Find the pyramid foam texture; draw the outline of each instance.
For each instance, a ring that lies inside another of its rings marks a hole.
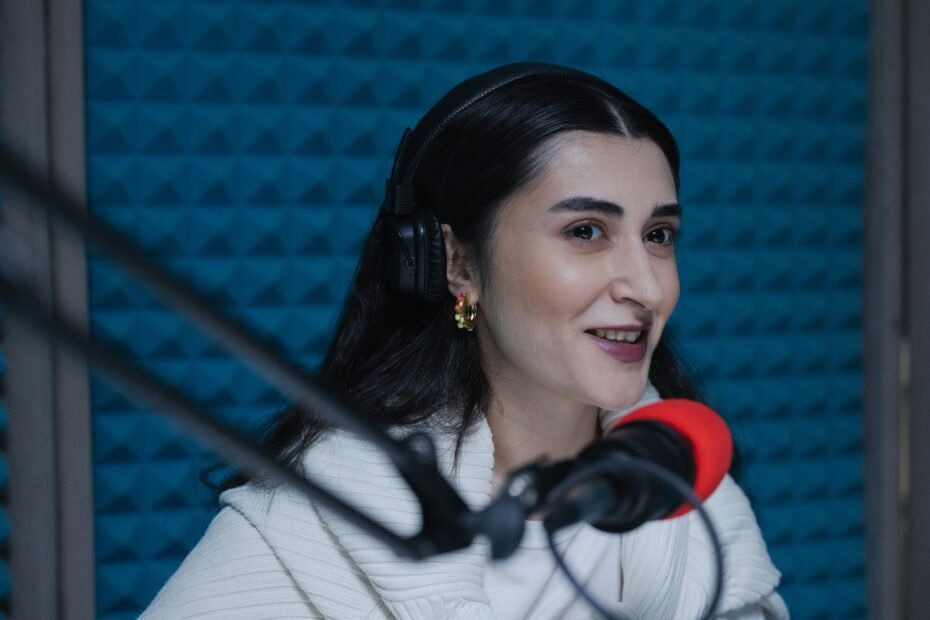
[[[837,3],[827,0],[432,0],[332,1],[88,0],[85,7],[88,179],[92,211],[134,238],[152,257],[196,284],[226,310],[259,329],[309,368],[319,362],[349,281],[401,131],[452,85],[469,75],[509,61],[538,60],[578,66],[615,83],[658,113],[678,136],[683,156],[681,201],[686,211],[680,262],[683,295],[673,327],[718,407],[730,422],[745,458],[744,486],[752,496],[773,557],[784,574],[781,590],[797,619],[864,617],[861,358],[862,212],[868,14],[865,0]],[[216,503],[194,476],[209,460],[201,447],[97,378],[93,385],[97,591],[99,618],[135,618],[201,534]],[[246,427],[281,406],[277,394],[184,321],[135,287],[112,264],[90,259],[90,311],[96,336],[125,348],[130,358],[183,388],[208,410]]]

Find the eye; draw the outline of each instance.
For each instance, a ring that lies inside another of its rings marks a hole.
[[[645,238],[646,242],[654,243],[658,245],[669,246],[674,245],[678,238],[679,234],[678,230],[670,226],[664,226],[650,230],[646,235]]]
[[[584,223],[573,226],[568,233],[572,239],[587,242],[596,241],[603,237],[604,231],[600,225],[593,223]]]

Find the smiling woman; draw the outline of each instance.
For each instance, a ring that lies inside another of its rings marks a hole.
[[[373,225],[343,314],[319,374],[401,434],[412,427],[434,435],[444,471],[472,507],[487,505],[504,475],[531,460],[572,458],[626,411],[659,398],[699,398],[670,348],[664,331],[680,295],[675,249],[683,209],[677,204],[679,155],[670,131],[650,112],[612,86],[588,74],[548,65],[519,65],[478,76],[454,88],[401,143],[385,204]],[[421,562],[403,561],[341,519],[284,488],[270,489],[260,481],[236,478],[227,482],[220,512],[202,540],[146,612],[146,617],[505,618],[577,618],[591,615],[540,545],[540,523],[531,520],[519,552],[507,562],[489,563],[483,544]],[[558,546],[587,588],[616,612],[639,618],[697,618],[709,607],[713,568],[706,532],[687,515],[617,536],[583,525],[563,530]],[[343,496],[403,534],[418,530],[417,504],[386,459],[346,433],[324,428],[308,413],[294,407],[274,420],[265,441],[278,456],[337,488]],[[787,618],[787,611],[775,590],[780,575],[770,562],[748,501],[728,477],[706,503],[721,530],[728,562],[721,609],[728,618]]]
[[[469,254],[447,224],[443,229],[451,264],[448,273],[450,291],[465,289],[481,309],[475,336],[494,395],[485,412],[495,438],[495,471],[501,474],[544,455],[550,458],[571,458],[599,434],[597,411],[622,409],[636,404],[645,389],[653,354],[661,341],[663,330],[678,300],[679,286],[673,241],[680,219],[669,205],[676,203],[676,187],[667,159],[653,141],[588,131],[570,131],[550,140],[544,147],[544,167],[535,179],[503,201],[498,214],[491,247],[492,265],[484,280],[465,258]],[[532,427],[551,429],[547,432],[527,432]]]

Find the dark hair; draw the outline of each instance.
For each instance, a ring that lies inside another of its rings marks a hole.
[[[474,261],[485,282],[490,261],[490,243],[499,207],[511,194],[533,180],[543,169],[552,137],[567,131],[589,131],[652,141],[663,151],[679,189],[679,152],[672,134],[655,115],[617,89],[556,78],[545,78],[504,86],[459,113],[432,142],[417,170],[414,182],[420,208],[431,209],[442,224],[449,224]],[[404,297],[388,289],[386,248],[383,239],[384,216],[379,212],[364,248],[357,272],[333,338],[319,370],[320,378],[346,395],[356,405],[389,426],[410,424],[432,418],[457,435],[458,446],[474,422],[488,408],[492,389],[482,368],[476,336],[454,326],[451,294],[446,302],[428,302]],[[310,413],[295,405],[276,416],[265,434],[266,446],[292,465],[324,428]],[[664,335],[652,357],[650,379],[663,398],[676,397],[702,400],[694,384]],[[235,477],[223,486],[241,485],[245,478]],[[442,411],[447,416],[440,420],[434,417]]]

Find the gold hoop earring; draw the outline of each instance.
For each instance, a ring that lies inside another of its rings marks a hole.
[[[477,304],[469,304],[467,292],[463,289],[456,299],[456,303],[454,307],[455,313],[455,320],[458,328],[473,331],[478,312],[478,308]]]

